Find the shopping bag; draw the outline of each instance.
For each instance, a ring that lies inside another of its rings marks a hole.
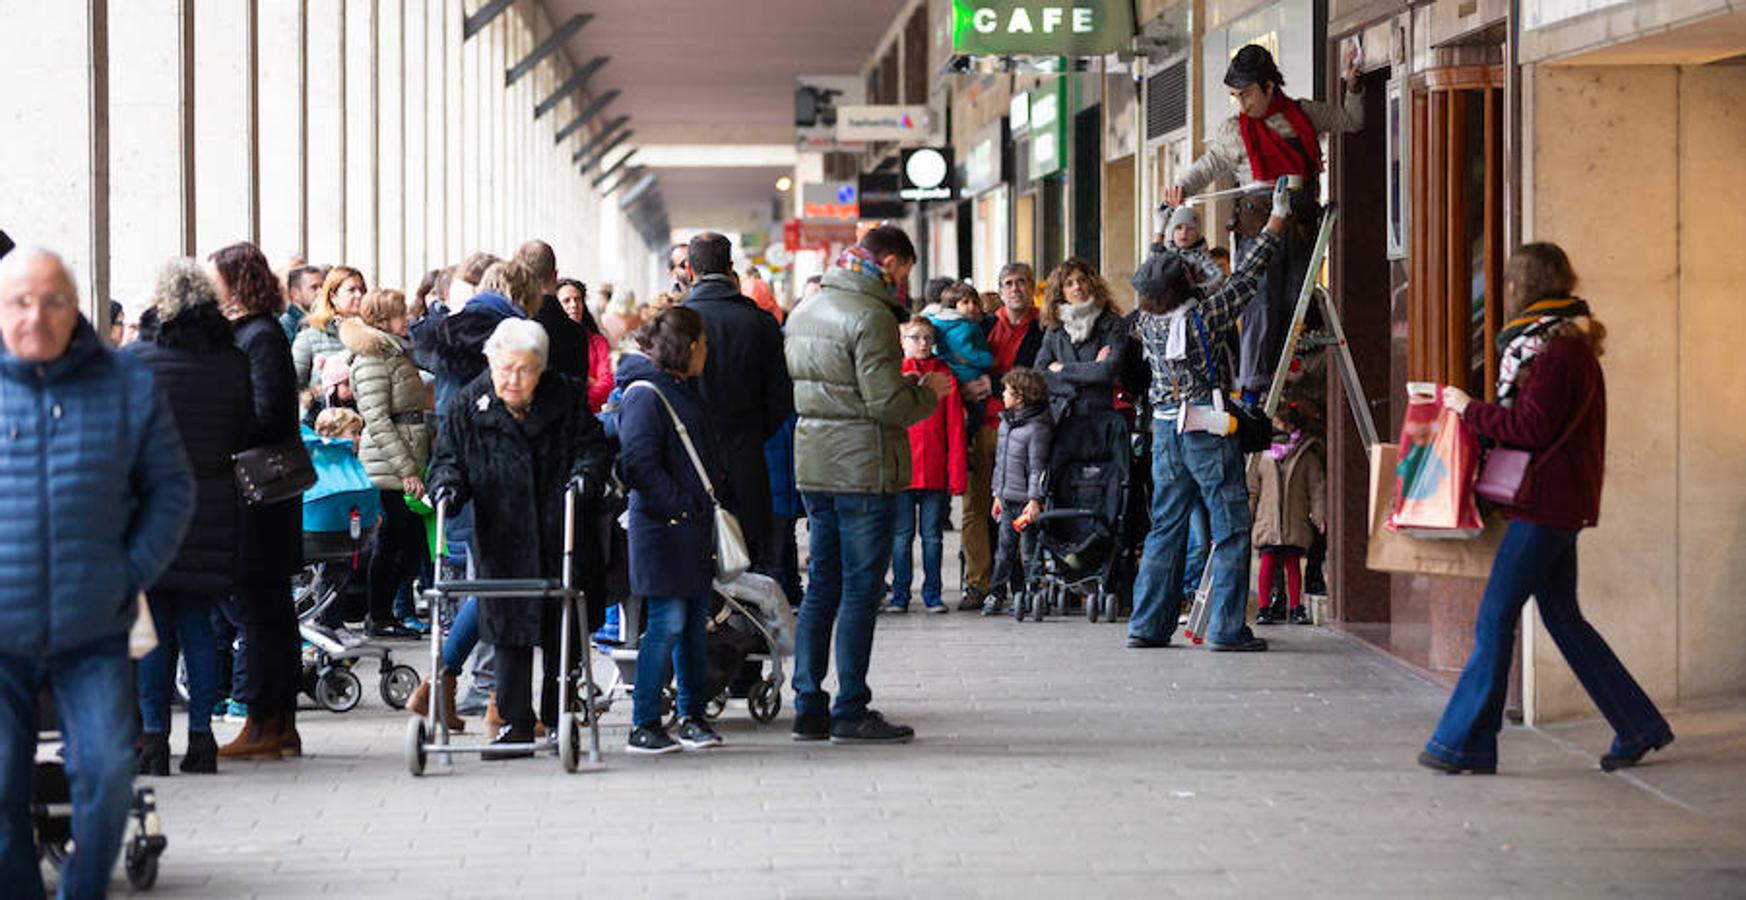
[[[1474,491],[1479,459],[1478,441],[1462,422],[1459,415],[1441,405],[1441,386],[1417,382],[1408,386],[1409,403],[1398,446],[1396,497],[1387,525],[1396,530],[1412,530],[1417,537],[1467,538],[1477,536],[1483,529]]]
[[[1501,517],[1486,517],[1482,532],[1476,537],[1465,539],[1421,539],[1414,532],[1391,529],[1387,522],[1394,504],[1397,482],[1397,446],[1392,444],[1378,444],[1370,447],[1369,464],[1370,482],[1368,568],[1379,571],[1467,578],[1488,578],[1506,526]]]
[[[136,595],[136,617],[129,631],[129,658],[138,661],[158,647],[159,639],[145,594],[141,592]]]

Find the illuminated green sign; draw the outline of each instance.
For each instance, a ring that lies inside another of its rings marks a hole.
[[[1044,55],[1097,56],[1128,49],[1135,33],[1132,0],[952,0],[952,28],[954,53],[973,55]]]

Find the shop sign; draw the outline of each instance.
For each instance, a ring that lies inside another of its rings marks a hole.
[[[1065,117],[1060,113],[1062,97],[1059,80],[1055,79],[1032,92],[1030,113],[1031,131],[1029,178],[1034,181],[1052,174],[1062,168],[1065,137]]]
[[[971,55],[1041,55],[1100,56],[1129,49],[1135,32],[1132,0],[952,0],[953,52]]]
[[[901,196],[904,200],[920,202],[950,200],[954,197],[951,160],[952,152],[950,148],[923,147],[904,151],[901,162]]]
[[[860,216],[858,187],[854,182],[832,182],[810,183],[803,186],[802,197],[802,218],[808,221],[833,222],[853,222]]]
[[[895,142],[901,144],[916,144],[926,142],[928,114],[926,106],[903,106],[895,105],[861,106],[839,106],[836,122],[836,136],[839,143],[868,142]]]
[[[1011,131],[1016,135],[1023,133],[1028,129],[1030,121],[1030,96],[1028,92],[1021,92],[1014,95],[1009,105],[1009,118]]]
[[[844,148],[839,142],[837,128],[842,107],[863,104],[865,97],[865,79],[856,75],[805,75],[797,77],[795,103],[796,144],[800,149],[824,151],[842,149],[860,149],[859,144]]]
[[[1008,139],[1002,121],[990,124],[973,142],[965,160],[966,171],[963,186],[965,195],[979,194],[1006,181],[1004,146]]]
[[[893,172],[866,173],[859,176],[859,217],[863,220],[877,220],[901,218],[907,215],[907,205],[901,195],[900,175]]]

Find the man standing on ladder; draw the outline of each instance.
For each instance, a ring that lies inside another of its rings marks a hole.
[[[1236,175],[1241,183],[1234,224],[1238,261],[1246,256],[1270,211],[1269,195],[1278,178],[1296,176],[1303,186],[1293,196],[1291,226],[1286,229],[1281,249],[1270,264],[1258,294],[1242,314],[1237,387],[1246,403],[1254,405],[1270,384],[1297,296],[1309,269],[1311,251],[1320,217],[1319,177],[1323,167],[1320,134],[1360,131],[1364,123],[1363,97],[1357,82],[1358,49],[1354,48],[1343,71],[1346,93],[1343,104],[1292,99],[1283,92],[1284,79],[1270,51],[1254,43],[1238,50],[1223,79],[1240,111],[1220,124],[1203,153],[1164,193],[1164,203],[1174,208],[1224,175]]]

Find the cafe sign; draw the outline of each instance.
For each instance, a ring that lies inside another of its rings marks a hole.
[[[952,0],[952,32],[954,53],[972,55],[1100,56],[1129,49],[1135,32],[1132,0]]]

